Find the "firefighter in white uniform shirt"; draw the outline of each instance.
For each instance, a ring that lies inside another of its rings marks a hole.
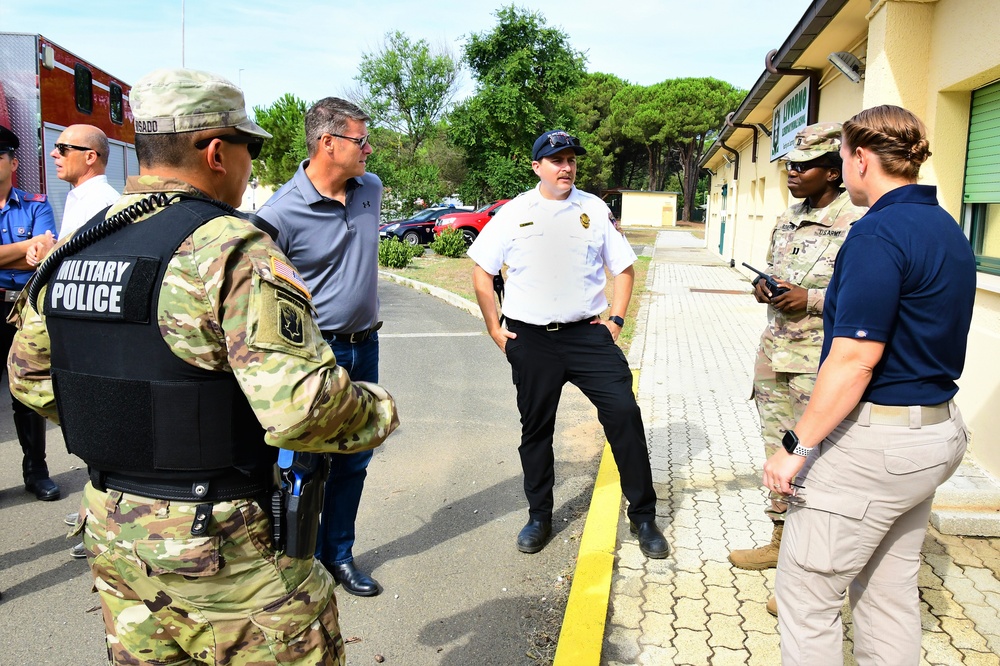
[[[575,188],[576,156],[586,152],[576,138],[561,130],[543,133],[532,146],[532,166],[540,185],[507,203],[484,229],[467,253],[475,263],[472,279],[489,334],[510,362],[522,424],[520,454],[530,518],[516,539],[518,549],[526,553],[540,552],[551,534],[554,476],[553,434],[557,407],[564,383],[572,382],[594,403],[619,469],[623,493],[629,501],[628,516],[642,552],[653,559],[667,557],[669,546],[654,520],[656,504],[642,418],[632,390],[632,376],[624,355],[616,343],[633,289],[635,255],[603,200]],[[493,293],[493,279],[505,263],[508,267],[503,308],[507,327],[501,326]],[[614,275],[611,317],[602,321],[598,315],[607,308],[605,266]]]

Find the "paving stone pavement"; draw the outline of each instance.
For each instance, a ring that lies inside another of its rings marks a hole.
[[[650,444],[653,475],[659,498],[658,520],[672,546],[672,554],[663,561],[643,558],[622,516],[602,660],[602,666],[694,664],[776,664],[780,662],[777,622],[764,608],[774,584],[774,570],[756,572],[734,569],[726,559],[730,549],[754,547],[770,541],[771,525],[763,513],[766,495],[759,483],[763,452],[756,409],[749,399],[753,356],[765,321],[764,307],[753,300],[747,279],[704,249],[702,241],[685,231],[662,231],[658,235],[629,362],[640,369],[638,393]],[[921,664],[1000,664],[1000,539],[946,536],[928,529],[919,580],[924,633]],[[853,664],[849,606],[844,606],[845,664]]]

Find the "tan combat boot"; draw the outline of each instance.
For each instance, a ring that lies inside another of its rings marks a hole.
[[[783,523],[775,523],[773,530],[771,542],[764,546],[756,549],[736,550],[732,551],[729,556],[730,562],[738,568],[746,570],[760,570],[777,567],[778,556],[783,527]]]
[[[778,614],[778,610],[777,606],[776,597],[772,595],[769,598],[766,604],[766,609],[769,614],[776,617]]]

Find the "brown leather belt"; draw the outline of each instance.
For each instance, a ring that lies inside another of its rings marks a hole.
[[[910,427],[911,423],[911,409],[920,409],[919,425],[926,426],[941,423],[948,420],[951,416],[950,401],[932,406],[888,406],[865,402],[860,402],[847,416],[845,420],[852,421],[859,421],[863,410],[866,406],[871,405],[868,422],[877,425],[902,426]]]

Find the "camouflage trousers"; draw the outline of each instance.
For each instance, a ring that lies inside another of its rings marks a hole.
[[[196,504],[152,499],[116,491],[101,492],[88,483],[75,532],[83,531],[84,542],[103,611],[110,664],[125,664],[138,666],[212,664],[243,666],[294,664],[300,666],[344,666],[345,658],[331,576],[316,560],[293,559],[272,550],[268,517],[255,501],[243,500],[216,503],[205,535],[191,536]]]
[[[786,431],[793,428],[803,414],[814,387],[817,375],[813,373],[797,373],[775,372],[772,368],[771,361],[761,348],[755,361],[753,395],[760,419],[762,435],[764,442],[765,461],[782,447],[781,442]],[[784,512],[788,505],[780,500],[782,496],[770,490],[769,495],[770,501],[765,513],[773,522],[784,522]]]

